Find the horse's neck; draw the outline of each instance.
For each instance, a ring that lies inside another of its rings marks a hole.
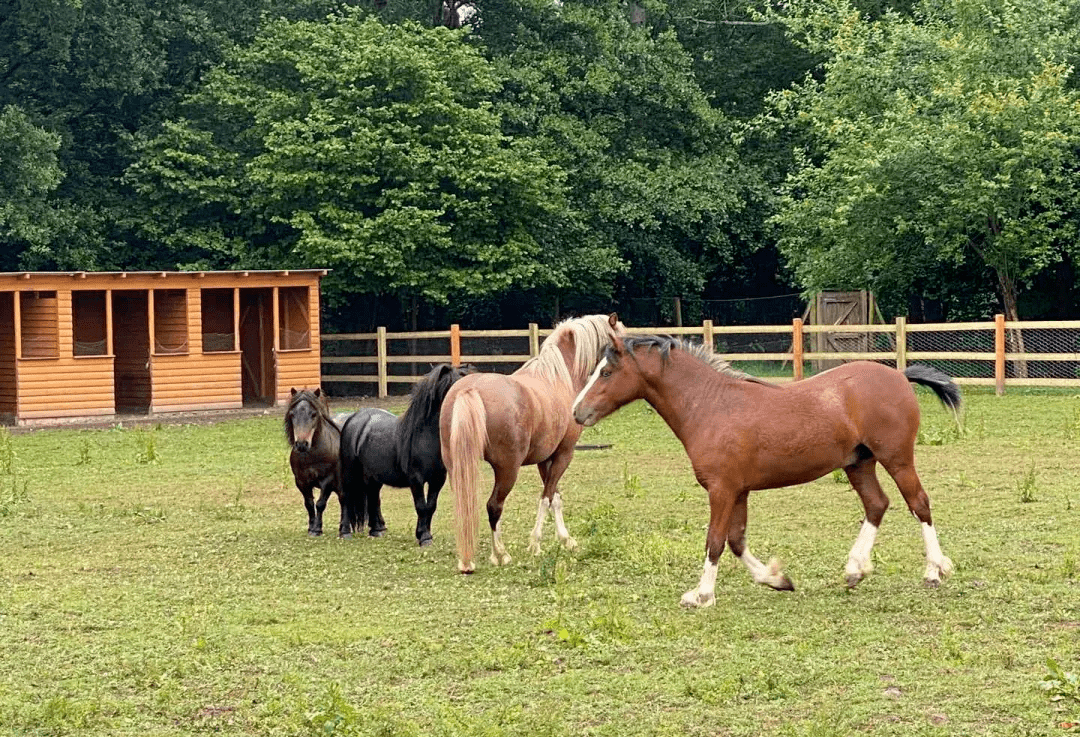
[[[722,395],[739,391],[745,383],[717,371],[711,366],[680,351],[672,351],[666,363],[657,362],[657,368],[646,375],[645,400],[655,409],[684,444],[699,422],[715,422],[716,418],[726,413],[725,403],[720,399]]]

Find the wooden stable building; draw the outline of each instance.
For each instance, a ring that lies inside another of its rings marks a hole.
[[[320,383],[319,283],[326,270],[293,271],[165,272],[47,272],[0,273],[0,420],[22,424],[51,419],[229,409],[274,405],[286,401],[291,387],[316,386]]]

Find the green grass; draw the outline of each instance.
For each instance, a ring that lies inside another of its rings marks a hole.
[[[23,735],[739,735],[1057,735],[1077,716],[1066,674],[1080,672],[1080,434],[1076,429],[1080,398],[1066,394],[992,395],[968,391],[965,430],[956,433],[953,417],[923,391],[924,440],[916,451],[943,545],[958,569],[939,590],[923,588],[922,537],[890,480],[882,480],[893,501],[875,548],[875,571],[853,592],[843,586],[843,564],[860,525],[861,507],[850,488],[828,476],[812,484],[751,495],[748,541],[759,558],[780,557],[798,590],[790,595],[756,586],[729,552],[722,558],[714,608],[684,611],[677,600],[699,577],[708,507],[677,441],[649,407],[633,404],[584,434],[583,443],[613,443],[613,449],[579,453],[563,481],[568,526],[582,547],[574,555],[558,548],[550,522],[539,559],[525,551],[540,486],[534,470],[525,469],[507,503],[503,534],[515,562],[503,569],[489,566],[486,536],[475,576],[456,575],[448,489],[435,519],[435,546],[420,550],[413,539],[415,518],[407,490],[384,490],[385,539],[308,539],[302,500],[291,482],[278,418],[141,430],[49,430],[0,437],[0,734]],[[336,529],[337,504],[330,502],[325,529]]]

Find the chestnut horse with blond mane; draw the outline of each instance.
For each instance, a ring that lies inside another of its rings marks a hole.
[[[561,499],[557,484],[571,461],[582,427],[573,421],[571,404],[614,337],[623,333],[623,327],[615,315],[591,315],[560,322],[543,342],[537,354],[511,375],[481,373],[464,376],[450,389],[442,406],[440,420],[441,452],[455,501],[455,523],[460,572],[471,573],[475,568],[474,557],[478,527],[479,461],[486,460],[494,470],[494,488],[486,504],[492,536],[491,563],[505,566],[511,559],[500,537],[499,526],[505,499],[515,484],[521,465],[537,465],[543,484],[536,522],[530,537],[529,551],[539,555],[543,526],[549,511],[553,514],[558,539],[570,549],[577,546],[564,525]]]
[[[709,492],[710,512],[704,567],[699,585],[681,598],[683,606],[702,607],[713,604],[718,560],[726,543],[758,582],[783,591],[794,588],[777,563],[763,564],[745,546],[748,492],[809,482],[842,467],[863,504],[866,516],[846,564],[847,585],[852,588],[872,569],[871,550],[889,501],[875,476],[878,462],[891,475],[913,515],[921,522],[927,559],[925,583],[934,587],[952,570],[952,562],[942,554],[931,516],[929,501],[914,467],[914,448],[920,419],[919,404],[909,381],[929,386],[949,409],[958,410],[962,399],[958,388],[949,376],[927,366],[911,366],[903,372],[869,361],[855,361],[782,387],[736,371],[705,348],[662,336],[615,338],[574,404],[574,419],[588,427],[623,405],[642,397],[659,413],[683,444],[699,483]]]

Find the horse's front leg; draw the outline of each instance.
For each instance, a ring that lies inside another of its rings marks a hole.
[[[424,493],[424,483],[422,479],[418,481],[414,478],[410,484],[410,490],[412,495],[417,518],[415,535],[419,545],[429,545],[432,541],[430,530],[427,524],[426,513],[426,509],[427,505]]]
[[[530,536],[529,550],[535,555],[540,554],[540,542],[547,513],[550,509],[555,521],[557,538],[570,550],[576,549],[579,545],[569,533],[564,522],[562,498],[557,485],[573,457],[573,443],[568,446],[561,446],[552,457],[537,465],[544,485],[543,491],[539,502],[536,523]]]
[[[298,488],[303,497],[304,505],[308,515],[308,534],[311,536],[317,536],[321,534],[321,525],[317,516],[312,486],[302,486],[298,484]]]
[[[329,497],[332,492],[332,487],[323,480],[320,484],[320,495],[318,499],[315,503],[314,526],[314,530],[312,534],[317,536],[322,534],[322,519]]]
[[[735,490],[714,482],[708,486],[710,506],[710,519],[706,541],[706,554],[701,577],[697,587],[685,593],[681,599],[681,604],[686,607],[708,607],[715,603],[715,584],[719,558],[723,550],[730,525],[732,514],[738,494]]]

